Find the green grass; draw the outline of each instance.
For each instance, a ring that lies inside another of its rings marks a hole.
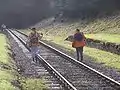
[[[120,44],[120,35],[118,34],[110,34],[102,33],[99,33],[95,34],[88,34],[84,35],[88,38],[91,38],[96,40],[100,40],[106,42],[110,42]]]
[[[27,29],[21,29],[17,31],[21,31],[27,35],[29,35],[31,31],[30,29],[26,30]]]
[[[93,58],[94,58],[95,61],[99,63],[102,63],[106,66],[118,69],[120,72],[120,55],[115,54],[100,50],[93,48],[85,47],[84,53],[89,56]]]
[[[9,59],[8,61],[9,57],[8,55],[9,49],[8,51],[6,47],[10,47],[7,43],[5,35],[1,34],[0,35],[0,53],[1,51],[0,56],[0,62],[7,64],[9,63]]]
[[[3,68],[2,69],[2,65],[6,65],[10,66],[13,64],[10,62],[12,59],[13,58],[9,57],[8,52],[10,52],[9,49],[8,51],[6,47],[10,47],[7,42],[6,36],[2,34],[0,34],[0,90],[15,90],[15,87],[10,83],[17,78],[16,77],[14,74],[14,71],[12,69],[8,70],[7,70]]]
[[[8,71],[4,69],[0,69],[0,90],[15,90],[16,89],[11,83],[12,81],[16,79],[17,78],[13,75],[12,71]]]
[[[47,90],[47,87],[43,81],[43,80],[31,78],[26,78],[28,79],[23,79],[22,81],[22,85],[24,90]]]

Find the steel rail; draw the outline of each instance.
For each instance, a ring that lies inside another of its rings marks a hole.
[[[53,68],[55,67],[53,67],[44,59],[38,54],[36,55],[38,60],[42,62],[43,62],[47,69],[48,69],[49,73],[52,73],[60,82],[64,84],[65,87],[69,90],[78,90],[66,79],[55,69]],[[25,41],[23,40],[12,31],[10,30],[7,31],[10,33],[11,33],[20,40],[25,47],[30,51],[30,50],[27,46]]]

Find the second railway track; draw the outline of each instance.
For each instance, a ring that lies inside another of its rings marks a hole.
[[[86,65],[80,62],[78,62],[78,61],[63,53],[57,50],[56,50],[50,46],[41,41],[40,44],[41,42],[40,48],[39,46],[40,50],[40,57],[41,57],[48,63],[53,67],[54,67],[56,71],[58,71],[63,77],[64,75],[64,78],[70,82],[71,87],[76,87],[72,90],[120,90],[120,83],[102,74]],[[27,41],[27,37],[23,34],[17,31],[11,31],[17,36],[18,36],[26,42]]]

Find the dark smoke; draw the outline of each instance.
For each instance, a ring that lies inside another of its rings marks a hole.
[[[58,16],[62,13],[63,18],[64,17],[77,18],[83,18],[83,19],[88,17],[93,18],[94,18],[98,15],[103,13],[107,14],[107,15],[119,10],[120,10],[120,0],[0,0],[0,25],[4,23],[5,24],[9,27],[12,28],[26,28],[39,22],[43,19],[53,16],[57,17]]]
[[[64,8],[59,7],[59,10],[62,11],[64,17],[77,18],[78,16],[78,18],[82,17],[84,18],[89,17],[93,18],[98,15],[101,14],[105,14],[109,15],[112,14],[112,13],[120,10],[120,0],[56,0],[60,2],[59,3],[61,2],[61,6]]]
[[[51,0],[0,0],[0,25],[4,23],[5,24],[9,27],[12,28],[25,28],[30,26],[36,23],[45,18],[49,17],[53,15],[53,11],[55,11],[51,9],[53,9],[51,6]]]

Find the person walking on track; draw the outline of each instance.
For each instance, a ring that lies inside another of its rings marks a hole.
[[[1,27],[2,31],[6,30],[6,25],[2,24]]]
[[[86,44],[85,36],[84,35],[82,31],[81,33],[79,29],[76,29],[76,31],[73,38],[72,47],[75,48],[76,48],[77,58],[78,62],[80,59],[80,55],[81,57],[81,61],[83,61],[83,48]]]
[[[40,53],[40,51],[38,47],[39,47],[39,40],[43,37],[39,35],[39,34],[36,30],[36,28],[32,28],[31,30],[33,31],[29,34],[29,46],[31,51],[33,62],[36,62],[36,55]]]

